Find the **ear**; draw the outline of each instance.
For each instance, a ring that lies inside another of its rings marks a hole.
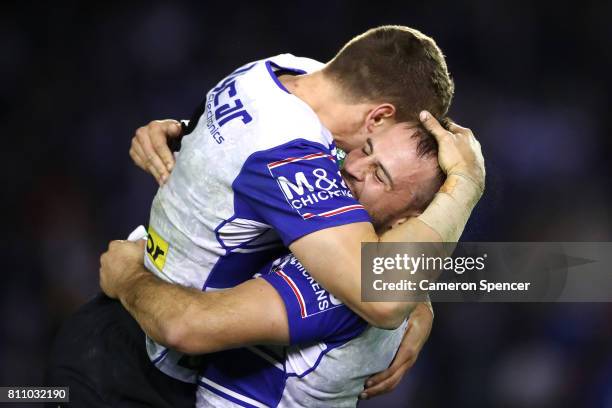
[[[365,126],[367,131],[370,133],[374,132],[376,128],[386,125],[394,123],[394,119],[396,110],[393,104],[388,103],[384,103],[376,106],[370,111],[366,117],[366,121]]]

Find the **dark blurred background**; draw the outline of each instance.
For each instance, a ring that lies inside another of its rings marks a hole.
[[[413,26],[434,37],[447,56],[457,91],[451,115],[457,122],[471,128],[482,143],[488,171],[488,189],[465,233],[464,241],[612,241],[611,120],[612,3],[585,0],[569,6],[556,2],[361,2],[347,1],[265,3],[213,2],[168,3],[155,1],[118,4],[66,2],[61,5],[26,1],[0,6],[0,102],[4,145],[0,168],[6,180],[3,189],[2,277],[0,285],[0,385],[42,385],[49,344],[61,321],[98,290],[98,258],[110,239],[124,238],[136,224],[147,223],[150,201],[157,187],[153,180],[132,165],[127,152],[134,130],[152,119],[187,118],[211,86],[242,63],[285,52],[326,61],[351,37],[377,25],[393,23]],[[415,368],[394,393],[361,405],[368,407],[612,407],[612,304],[437,304],[433,332]]]

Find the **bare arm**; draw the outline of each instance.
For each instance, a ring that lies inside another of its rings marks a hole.
[[[187,354],[200,354],[256,344],[289,344],[289,335],[287,316],[283,301],[274,288],[263,279],[253,279],[228,290],[213,292],[205,292],[168,283],[156,277],[145,269],[142,262],[143,242],[112,241],[109,247],[109,251],[101,256],[100,283],[105,293],[111,297],[118,298],[147,334],[158,343]]]
[[[453,125],[450,132],[442,128],[438,122],[430,115],[422,120],[424,125],[437,139],[439,146],[439,159],[441,167],[447,174],[447,180],[434,201],[421,217],[409,220],[397,228],[391,230],[379,237],[370,223],[357,223],[318,231],[300,238],[291,244],[290,249],[318,282],[372,325],[384,328],[395,328],[402,322],[416,304],[408,302],[361,302],[361,285],[360,264],[361,242],[456,242],[464,228],[471,211],[480,197],[484,184],[484,164],[479,144],[468,129]],[[147,128],[152,132],[149,139],[154,140],[153,133],[162,141],[163,123],[152,122]],[[163,182],[163,176],[150,170],[158,178]],[[147,134],[140,128],[140,137]],[[150,164],[139,166],[151,169]],[[329,259],[334,259],[335,263],[325,262]],[[344,265],[340,269],[333,265]]]
[[[364,391],[360,395],[360,399],[368,399],[394,390],[400,382],[403,377],[413,366],[418,358],[420,352],[427,340],[431,331],[433,323],[433,312],[430,301],[417,305],[410,315],[409,323],[401,343],[393,361],[387,369],[369,378],[366,382]]]
[[[361,302],[361,242],[441,242],[440,236],[428,226],[414,217],[399,228],[391,230],[379,238],[370,223],[354,223],[318,231],[300,238],[290,245],[290,249],[316,280],[330,292],[343,301],[348,307],[374,326],[390,329],[398,327],[410,312],[419,303],[411,302]],[[335,261],[329,263],[330,258]]]
[[[316,280],[353,310],[374,326],[385,328],[393,328],[399,326],[416,304],[411,302],[362,302],[361,297],[360,242],[457,242],[474,207],[484,191],[485,168],[480,146],[470,130],[452,123],[450,131],[445,130],[429,113],[422,112],[421,119],[425,127],[435,136],[439,146],[439,162],[442,169],[447,175],[446,181],[432,202],[421,216],[409,220],[398,227],[390,230],[380,236],[376,235],[371,224],[365,223],[357,223],[318,231],[298,239],[289,247]],[[334,264],[325,261],[334,258]],[[344,266],[336,269],[334,265]]]
[[[466,145],[473,136],[469,133],[464,140],[459,140],[459,147],[468,150],[463,156],[455,151],[458,163],[446,164],[448,176],[439,193],[421,217],[410,219],[398,227],[388,231],[378,237],[370,223],[356,223],[318,231],[296,240],[289,248],[317,281],[372,325],[384,328],[396,328],[417,304],[412,302],[361,302],[361,242],[457,242],[473,208],[482,194],[482,189],[470,178],[466,178],[464,172],[470,177],[479,178],[480,163],[464,169],[462,160],[464,156],[469,157],[470,147]],[[455,142],[438,138],[441,146],[446,142]],[[482,167],[481,179],[484,184],[484,167]],[[325,261],[334,258],[334,264]],[[478,150],[472,155],[479,156],[479,145]],[[335,269],[333,265],[343,265]]]

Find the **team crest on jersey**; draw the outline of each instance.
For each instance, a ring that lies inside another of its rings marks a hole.
[[[337,148],[334,144],[334,146],[331,152],[337,161],[338,167],[340,170],[344,166],[344,162],[346,157],[346,153],[343,149]]]
[[[287,202],[304,220],[315,217],[330,217],[350,211],[364,209],[358,204],[335,206],[335,202],[346,202],[345,198],[352,198],[352,195],[341,176],[339,170],[331,170],[330,161],[337,165],[334,156],[321,152],[298,157],[289,157],[285,159],[270,163],[267,166],[270,173],[275,179]],[[310,162],[306,166],[304,162]]]
[[[161,272],[165,264],[169,246],[168,242],[161,238],[157,232],[153,228],[149,227],[148,234],[147,246],[146,251],[149,258]]]

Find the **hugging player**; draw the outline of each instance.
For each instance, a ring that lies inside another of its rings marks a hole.
[[[419,110],[424,107],[438,117],[446,113],[453,92],[443,58],[432,40],[415,30],[401,27],[380,27],[353,39],[327,66],[311,60],[284,55],[252,63],[238,69],[209,92],[201,110],[191,122],[175,167],[166,185],[159,190],[152,207],[149,235],[157,257],[145,256],[146,267],[163,279],[204,290],[227,289],[245,281],[288,246],[300,262],[319,283],[371,325],[386,328],[398,328],[416,305],[404,302],[370,303],[360,301],[359,248],[361,241],[456,241],[482,191],[484,172],[478,144],[469,131],[455,126],[448,133],[430,116],[424,123],[440,141],[440,164],[448,175],[441,191],[420,216],[408,219],[396,228],[375,232],[367,212],[353,198],[340,177],[332,154],[336,145],[348,151],[365,146],[367,140],[391,131],[400,121],[415,120]],[[198,370],[190,370],[182,354],[150,341],[148,351],[156,365],[166,373],[181,380],[194,381]],[[394,181],[381,166],[374,162],[382,188],[394,187]],[[314,200],[330,187],[336,188],[328,199]],[[308,194],[300,204],[292,203],[292,198]],[[401,67],[400,73],[386,72],[394,67]],[[336,259],[338,263],[324,262],[320,259]],[[153,315],[160,310],[150,309],[144,312]],[[373,57],[375,51],[380,51],[380,58]]]

